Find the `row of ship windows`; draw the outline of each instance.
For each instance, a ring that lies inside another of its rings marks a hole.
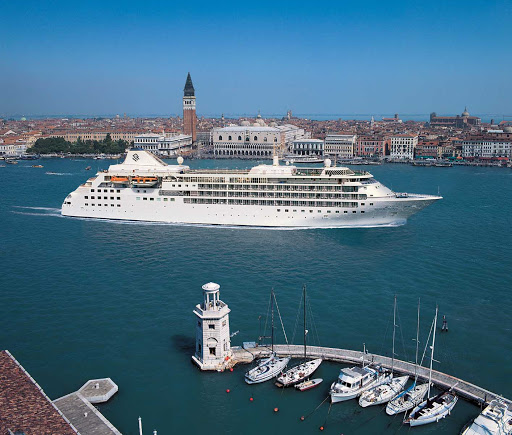
[[[163,198],[164,203],[165,202],[169,201],[174,202],[175,200],[175,198]],[[154,202],[155,198],[150,197],[149,200]],[[148,197],[142,197],[142,200],[148,200]],[[161,201],[161,198],[156,198],[156,202],[157,201]],[[136,200],[141,200],[141,197],[136,197]]]
[[[255,184],[237,185],[226,185],[218,184],[220,185],[208,184],[199,184],[197,189],[205,189],[210,190],[214,189],[231,190],[252,190],[273,191],[277,190],[292,191],[331,191],[354,192],[358,192],[360,186],[353,186],[327,185],[329,186],[321,185],[288,185],[284,184],[270,185],[259,185]],[[177,187],[181,187],[180,183]],[[174,183],[172,186],[175,187]]]
[[[96,196],[90,196],[90,199],[98,199],[100,200],[103,198],[100,196],[99,196],[96,198],[94,197]],[[115,200],[113,199],[120,200],[121,200],[121,197],[110,197],[110,201],[111,200]],[[103,197],[104,201],[109,199],[109,197]],[[84,199],[89,199],[89,196],[84,196]]]
[[[104,205],[102,206],[108,207],[110,205],[108,204],[103,204]],[[91,203],[92,208],[93,207],[96,206],[94,203]],[[116,206],[114,204],[110,204],[111,208],[112,207]],[[89,203],[86,203],[83,205],[88,206],[89,206]],[[97,206],[99,207],[101,207],[102,205],[98,203]],[[121,207],[121,205],[119,204],[117,204],[117,207]]]
[[[106,193],[109,191],[109,189],[103,189],[103,192]],[[97,192],[100,193],[101,193],[102,190],[101,189],[97,189]],[[110,189],[110,194],[111,193],[113,193],[115,189]],[[120,190],[118,189],[116,189],[116,193],[120,193]],[[90,188],[91,192],[95,192],[95,189],[91,189]]]
[[[182,201],[186,204],[218,204],[241,205],[277,206],[319,207],[333,207],[356,208],[360,206],[357,202],[338,202],[316,201],[293,201],[271,200],[261,200],[217,199],[187,198]],[[364,206],[364,203],[360,204]]]

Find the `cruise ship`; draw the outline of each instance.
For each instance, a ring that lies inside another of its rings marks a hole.
[[[274,157],[272,164],[261,164],[246,170],[234,170],[190,169],[179,156],[175,165],[169,165],[148,151],[130,149],[123,163],[113,165],[89,179],[66,197],[62,205],[61,215],[75,217],[191,224],[268,227],[313,228],[373,227],[404,224],[411,215],[442,198],[438,196],[394,192],[375,180],[369,172],[352,170],[346,167],[332,166],[330,160],[326,159],[323,167],[298,167],[291,165],[280,165],[278,157]]]

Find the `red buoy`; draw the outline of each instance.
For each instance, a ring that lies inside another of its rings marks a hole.
[[[301,421],[304,421],[305,419],[304,415],[303,417],[302,415],[300,418]]]
[[[233,368],[230,368],[230,372],[233,372]]]
[[[320,426],[319,430],[322,431],[324,430],[324,427],[322,426]]]
[[[230,389],[226,389],[226,393],[230,393]]]
[[[275,409],[274,407],[274,412],[278,412],[279,409],[276,407]]]
[[[253,400],[253,398],[251,396],[249,400],[252,402]]]

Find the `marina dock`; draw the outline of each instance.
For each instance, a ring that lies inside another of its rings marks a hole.
[[[447,374],[434,370],[432,370],[432,380],[433,384],[443,389],[451,389],[461,397],[478,404],[487,403],[496,398],[501,398],[511,406],[512,401],[492,392],[471,383]],[[364,358],[365,362],[378,364],[387,369],[391,369],[391,358],[370,353],[365,354],[361,351],[313,346],[307,346],[307,356],[311,358],[320,358],[329,361],[351,364],[361,364]],[[242,363],[250,363],[255,359],[270,355],[270,350],[266,345],[253,348],[245,349],[241,347],[232,347],[233,355],[231,365]],[[278,356],[289,356],[297,358],[303,358],[305,348],[301,345],[274,345],[274,350]],[[405,375],[414,376],[415,372],[415,364],[400,360],[394,359],[394,371]],[[418,367],[418,378],[425,381],[429,379],[429,369],[424,367]]]

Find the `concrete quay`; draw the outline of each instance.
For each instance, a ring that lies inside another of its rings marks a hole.
[[[434,370],[432,370],[432,383],[442,389],[451,389],[461,397],[478,404],[487,403],[496,398],[502,398],[507,404],[512,405],[512,401],[492,392],[471,383],[447,374]],[[313,346],[307,346],[307,356],[311,358],[321,358],[325,360],[350,364],[362,364],[363,351]],[[270,348],[266,346],[260,346],[255,348],[245,349],[238,347],[232,347],[233,355],[231,361],[232,366],[238,363],[250,363],[255,359],[270,356]],[[302,345],[274,345],[274,350],[278,356],[289,356],[297,358],[302,358],[304,354],[304,349]],[[394,370],[398,373],[414,377],[415,371],[415,364],[395,359],[394,364]],[[366,362],[380,364],[385,368],[391,369],[391,358],[366,352],[364,356]],[[424,367],[418,367],[418,379],[428,381],[429,376],[429,369]]]

